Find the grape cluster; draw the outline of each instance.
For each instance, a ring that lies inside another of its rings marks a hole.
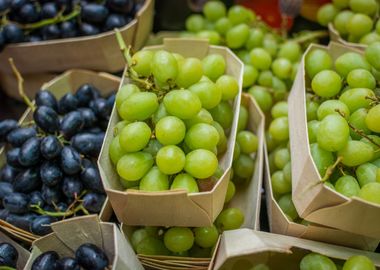
[[[332,3],[325,4],[318,10],[317,17],[319,23],[325,26],[331,23],[338,32],[342,38],[354,43],[359,43],[368,45],[376,41],[380,41],[380,20],[377,19],[377,15],[379,8],[379,3],[375,0],[333,0]]]
[[[13,120],[4,120],[0,122],[0,135],[1,141],[6,143],[6,165],[0,170],[0,196],[1,202],[0,218],[20,228],[38,235],[44,235],[52,231],[48,225],[58,219],[74,215],[79,212],[88,213],[97,213],[101,210],[105,197],[104,191],[96,163],[96,159],[100,151],[102,145],[104,134],[115,98],[114,94],[107,98],[102,98],[98,90],[92,84],[84,84],[73,94],[69,92],[58,100],[49,90],[42,90],[37,93],[35,99],[36,106],[30,103],[33,113],[33,121],[25,121],[20,124]]]
[[[16,268],[17,266],[18,257],[19,255],[17,250],[12,244],[5,242],[1,243],[0,244],[0,267],[5,267]]]
[[[53,251],[49,251],[45,252],[40,255],[34,260],[32,265],[31,270],[81,270],[79,269],[88,270],[101,270],[108,269],[110,262],[106,254],[102,249],[95,245],[89,243],[85,243],[78,247],[75,253],[75,258],[67,257],[60,258],[57,252]]]
[[[131,0],[110,0],[102,1],[64,0],[52,1],[40,0],[36,1],[28,0],[0,0],[0,13],[3,17],[3,21],[0,25],[0,49],[7,44],[25,42],[36,42],[38,41],[94,35],[117,28],[123,27],[133,19],[136,13],[144,2]]]
[[[363,255],[356,255],[352,256],[345,261],[342,266],[341,262],[336,263],[330,258],[324,255],[316,253],[310,253],[303,257],[300,263],[300,270],[311,270],[315,269],[334,270],[340,269],[345,270],[353,270],[357,269],[370,270],[375,270],[376,268],[373,262],[367,257]]]
[[[353,52],[347,52],[341,55],[334,61],[327,51],[316,49],[309,52],[305,59],[305,70],[311,82],[311,88],[306,105],[308,125],[308,134],[311,154],[323,181],[331,188],[348,197],[357,196],[365,200],[376,203],[380,203],[380,171],[379,167],[380,159],[379,151],[380,147],[380,110],[379,97],[376,91],[377,81],[376,68],[380,68],[378,61],[380,54],[380,43],[372,43],[367,49],[364,55]]]

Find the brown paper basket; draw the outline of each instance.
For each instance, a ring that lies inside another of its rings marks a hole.
[[[83,84],[90,83],[97,87],[101,92],[103,94],[108,94],[117,89],[120,82],[120,78],[106,73],[99,73],[83,70],[70,70],[46,83],[42,87],[42,89],[48,89],[58,98],[69,92],[74,91]],[[29,244],[40,237],[31,233],[16,227],[0,219],[0,228],[7,232],[11,236],[19,240]],[[107,198],[100,214],[101,220],[107,221],[111,217],[112,211],[111,206]],[[31,110],[27,109],[19,120],[19,124],[33,119]],[[0,149],[0,168],[6,163],[6,151],[4,147]]]
[[[80,37],[47,41],[43,41],[34,43],[23,43],[7,46],[0,54],[0,86],[10,97],[19,98],[17,90],[17,82],[13,80],[12,71],[8,62],[8,58],[12,57],[25,79],[25,89],[28,96],[33,97],[36,91],[38,91],[41,84],[53,78],[58,73],[75,68],[80,68],[98,71],[117,72],[123,69],[125,64],[113,31],[109,31],[94,36]],[[141,48],[148,38],[153,24],[154,0],[145,0],[145,3],[130,23],[120,29],[122,35],[127,44],[131,44],[136,50]]]
[[[115,224],[111,223],[101,222],[97,215],[90,215],[66,220],[58,222],[52,224],[53,233],[50,234],[33,242],[33,248],[28,261],[24,269],[29,270],[37,257],[42,253],[48,251],[56,251],[61,257],[73,257],[77,248],[81,245],[87,243],[91,243],[103,249],[112,265],[112,270],[142,270],[144,269],[138,260],[132,248],[122,235],[120,231]]]
[[[241,269],[248,269],[258,264],[265,263],[271,270],[295,269],[299,269],[299,264],[303,256],[311,252],[318,253],[329,257],[342,264],[350,257],[356,255],[364,255],[370,258],[379,270],[380,264],[380,254],[332,245],[309,240],[257,231],[246,229],[238,229],[240,230],[228,231],[223,233],[219,246],[216,259],[214,269],[226,270]]]
[[[233,122],[228,140],[228,145],[226,153],[219,160],[219,165],[223,169],[224,173],[215,185],[211,191],[188,194],[185,190],[175,190],[160,192],[146,192],[135,190],[129,190],[125,192],[119,180],[119,177],[109,157],[109,146],[113,137],[113,128],[120,119],[115,106],[113,110],[100,156],[98,162],[100,172],[104,186],[113,208],[117,217],[120,222],[129,225],[164,226],[188,226],[192,227],[201,226],[208,226],[212,224],[222,209],[230,175],[234,145],[235,141],[242,80],[243,64],[230,50],[224,47],[216,46],[210,46],[206,40],[166,39],[163,45],[157,46],[147,47],[146,50],[155,50],[164,49],[168,51],[179,53],[186,57],[196,57],[201,58],[208,54],[215,53],[222,55],[226,61],[226,73],[233,76],[238,80],[240,88],[239,93],[235,99],[233,108],[234,112],[234,117]],[[125,78],[120,85],[127,83],[129,79]]]
[[[19,270],[23,269],[30,255],[30,252],[20,245],[7,236],[7,235],[0,231],[0,243],[8,243],[15,247],[18,253],[17,268],[15,269]]]
[[[330,40],[355,49],[362,50],[364,51],[366,49],[367,45],[363,44],[350,42],[345,40],[341,37],[339,33],[335,28],[332,23],[330,23],[328,24],[328,28],[330,39]]]
[[[378,225],[380,221],[380,205],[368,202],[356,197],[352,198],[348,198],[327,187],[321,182],[321,178],[310,153],[308,135],[307,131],[305,87],[309,86],[310,82],[306,77],[305,70],[300,68],[289,97],[289,123],[292,163],[292,187],[293,201],[299,215],[306,220],[314,223],[373,238],[380,239],[380,228]],[[327,47],[312,44],[306,51],[302,59],[300,67],[304,66],[304,58],[307,53],[317,48],[328,51],[334,60],[343,53],[348,52],[363,52],[333,42]]]

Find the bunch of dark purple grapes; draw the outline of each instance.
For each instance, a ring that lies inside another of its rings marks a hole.
[[[18,256],[18,252],[15,247],[12,244],[5,242],[1,243],[0,244],[0,267],[7,267],[16,268],[17,264]]]
[[[136,12],[140,9],[143,4],[144,0],[105,0],[101,1],[91,0],[84,1],[80,0],[58,0],[54,1],[40,0],[0,0],[0,16],[3,15],[3,25],[0,24],[0,49],[6,44],[26,42],[35,42],[39,41],[82,36],[94,35],[117,28],[123,27],[135,17]]]
[[[96,163],[96,159],[100,151],[115,97],[114,93],[106,98],[102,98],[98,89],[89,84],[84,84],[73,94],[69,92],[58,100],[47,90],[42,90],[37,93],[35,99],[35,105],[29,104],[33,110],[33,120],[19,124],[14,120],[4,120],[0,122],[0,140],[6,144],[6,163],[0,172],[0,218],[18,227],[38,235],[44,235],[52,231],[48,225],[61,218],[82,214],[96,213],[100,211],[106,197]]]

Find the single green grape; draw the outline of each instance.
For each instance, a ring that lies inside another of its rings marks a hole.
[[[281,117],[274,119],[270,124],[269,128],[269,132],[274,139],[278,141],[287,141],[289,138],[289,132],[288,117]]]
[[[140,91],[139,87],[133,84],[126,84],[121,87],[117,93],[115,98],[116,106],[118,110],[119,111],[123,102],[132,94],[135,93],[140,92]]]
[[[298,214],[296,209],[293,203],[291,194],[290,193],[288,194],[282,195],[278,201],[278,203],[283,212],[293,220],[297,219],[298,218]]]
[[[137,72],[139,76],[146,77],[148,77],[151,73],[151,64],[154,56],[154,52],[152,51],[146,50],[142,50],[137,52],[132,56],[132,68]]]
[[[232,230],[240,228],[244,222],[244,215],[242,211],[240,209],[236,208],[229,208],[222,210],[222,211],[217,218],[215,222],[215,223],[219,230],[224,231],[228,230]]]
[[[219,19],[215,22],[215,29],[219,34],[223,35],[227,34],[226,33],[232,26],[231,22],[225,17],[223,17]]]
[[[379,42],[380,40],[380,36],[379,34],[375,32],[370,32],[372,33],[369,33],[360,38],[359,43],[367,45],[369,45],[375,42]]]
[[[174,116],[167,116],[162,118],[161,118],[156,125],[155,130],[155,135],[158,141],[163,145],[175,145],[180,143],[185,137],[186,131],[186,127],[184,122],[180,119]]]
[[[266,33],[264,36],[264,38],[262,48],[272,56],[270,57],[276,57],[279,45],[275,36],[274,35],[270,33]]]
[[[216,83],[215,83],[217,88],[221,89],[222,95],[222,100],[224,100],[225,101],[234,99],[237,94],[238,94],[239,90],[239,85],[236,79],[233,77],[229,75],[223,75],[217,79]]]
[[[349,73],[351,71],[355,69],[364,69],[369,71],[371,70],[371,66],[363,56],[355,52],[348,52],[339,56],[335,61],[335,68],[341,77],[345,78]]]
[[[333,164],[334,164],[334,155],[330,152],[323,149],[316,143],[314,143],[310,145],[310,151],[314,162],[321,177],[323,177],[326,173],[327,168]]]
[[[245,88],[254,85],[259,75],[258,70],[251,65],[247,65],[249,64],[245,65],[244,64],[243,82],[243,88]]]
[[[186,28],[187,30],[195,33],[205,29],[205,20],[201,15],[197,14],[191,14],[186,20],[185,25],[186,23]]]
[[[273,193],[277,195],[281,195],[289,193],[292,191],[292,186],[291,182],[286,179],[285,178],[283,171],[276,171],[271,177],[271,182]]]
[[[141,150],[146,147],[150,139],[151,135],[151,130],[149,126],[144,122],[134,122],[125,126],[122,130],[119,136],[119,141],[120,145],[125,152],[136,152]]]
[[[188,193],[192,193],[199,192],[199,189],[196,181],[191,175],[184,173],[183,173],[176,175],[176,176],[173,181],[170,188],[171,190],[176,189],[183,189],[187,190]]]
[[[165,232],[164,237],[164,243],[167,248],[172,252],[183,252],[189,250],[193,246],[194,242],[194,235],[191,229],[183,227],[171,227]]]
[[[380,104],[378,104],[370,109],[365,119],[366,124],[368,128],[369,129],[374,132],[379,133],[380,133]]]
[[[203,70],[202,63],[199,59],[189,57],[191,58],[187,58],[182,61],[178,62],[178,75],[176,79],[176,82],[179,87],[187,88],[188,87],[199,81],[203,75]]]
[[[306,102],[306,106],[307,120],[309,121],[313,120],[317,120],[317,114],[319,106],[319,104],[315,101],[308,101]]]
[[[322,97],[329,98],[337,95],[340,91],[342,87],[342,80],[340,76],[335,71],[329,70],[324,70],[316,74],[312,80],[311,85],[313,92]]]
[[[199,246],[203,248],[209,248],[213,247],[216,243],[219,237],[219,233],[218,230],[215,225],[213,225],[209,227],[201,227],[195,228],[193,229],[195,237],[195,243]]]
[[[153,158],[151,154],[144,152],[136,152],[134,153],[129,153],[125,154],[122,158],[120,158],[117,164],[117,171],[120,177],[121,177],[127,181],[135,181],[141,179],[150,169],[153,165]]]
[[[277,168],[282,170],[285,166],[290,160],[290,152],[288,148],[283,148],[276,150],[274,156],[274,161]]]
[[[230,129],[233,121],[233,112],[232,108],[228,102],[224,101],[223,101],[220,103],[215,107],[210,110],[210,112],[214,120],[218,122],[224,129]]]
[[[359,270],[357,269],[364,270],[375,270],[376,268],[373,262],[367,257],[363,255],[353,255],[355,256],[351,256],[344,264],[342,270]]]
[[[272,108],[273,100],[271,95],[267,89],[264,87],[255,85],[250,88],[249,88],[248,92],[256,101],[263,112],[267,112]]]
[[[378,56],[380,55],[380,42],[375,42],[367,46],[367,47],[365,51],[365,58],[376,70],[380,70],[380,60]],[[379,22],[378,24],[380,25]]]
[[[322,148],[327,151],[334,152],[343,149],[346,145],[349,139],[350,132],[348,124],[345,118],[339,115],[334,114],[330,114],[325,117],[320,123],[317,134],[317,139],[318,145]]]
[[[122,147],[121,147],[119,139],[119,136],[117,136],[112,139],[109,149],[109,152],[110,158],[113,164],[116,165],[117,163],[124,154],[126,153]]]
[[[176,59],[172,54],[168,52],[163,50],[158,50],[160,51],[156,51],[153,57],[151,64],[151,69],[152,73],[157,81],[161,83],[167,83],[170,81],[174,82],[178,74],[178,64]]]
[[[303,257],[300,263],[300,270],[337,270],[335,263],[329,258],[326,256],[320,254],[314,253],[310,253]]]
[[[145,120],[152,116],[152,115],[158,108],[158,100],[156,94],[151,92],[137,92],[130,95],[121,105],[118,111],[121,117],[125,120],[132,121],[137,121],[135,120],[141,121]]]
[[[243,47],[248,39],[248,38],[250,34],[248,25],[247,25],[243,23],[234,26],[227,31],[225,39],[226,39],[226,43],[229,48],[236,49]]]
[[[320,123],[320,122],[316,120],[313,120],[308,122],[308,136],[310,145],[312,143],[318,142],[317,141],[317,135]]]
[[[367,109],[363,108],[357,110],[351,114],[348,121],[350,124],[352,126],[358,130],[360,130],[365,134],[369,135],[371,132],[368,128],[365,121],[367,114]],[[361,139],[361,135],[360,135],[351,129],[350,130],[350,134],[352,138],[357,140]]]
[[[358,166],[364,163],[371,161],[373,157],[374,152],[371,146],[361,141],[358,141],[352,140],[347,142],[347,143],[343,148],[338,151],[338,156],[342,157],[342,164],[347,165],[345,166],[353,167]]]
[[[344,92],[339,98],[339,100],[346,104],[350,111],[351,112],[353,112],[361,108],[369,108],[371,104],[371,100],[368,98],[374,97],[376,97],[375,96],[374,92],[370,89],[366,88],[356,88],[352,89],[349,89]]]
[[[288,103],[285,101],[280,101],[275,104],[274,105],[271,110],[271,115],[273,118],[286,117],[288,116]]]
[[[317,14],[317,20],[321,25],[326,26],[331,22],[332,22],[339,11],[333,4],[329,3],[330,4],[326,4],[319,8]]]
[[[284,180],[287,181],[291,183],[292,179],[291,170],[291,161],[290,161],[284,166],[283,170]]]
[[[273,77],[274,79],[273,73],[269,70],[265,70],[261,72],[260,73],[258,79],[258,84],[261,86],[271,88],[273,85]]]
[[[226,195],[224,203],[228,203],[234,196],[236,191],[236,188],[234,182],[230,180],[228,184],[227,192]]]
[[[226,8],[223,2],[219,1],[208,1],[203,7],[203,12],[205,16],[209,21],[214,22],[221,18],[226,16]]]
[[[356,171],[355,172],[357,179],[361,187],[365,186],[367,184],[372,182],[376,182],[377,174],[377,170],[378,170],[377,166],[371,163],[364,163],[357,167]]]
[[[221,38],[220,34],[216,31],[212,30],[202,30],[195,35],[199,38],[209,39],[208,40],[211,45],[219,45],[221,42]]]
[[[372,183],[369,183],[362,187],[360,191],[358,196],[363,199],[370,202],[378,204],[380,204],[380,183],[376,182]]]
[[[288,59],[284,58],[278,58],[274,60],[272,64],[272,70],[274,74],[278,77],[282,79],[285,79],[290,78],[290,77],[292,73],[292,64]]]
[[[215,127],[209,124],[201,123],[200,123],[191,127],[187,132],[185,138],[185,142],[188,147],[192,150],[199,149],[205,149],[210,150],[210,151],[216,147],[219,141],[219,134]]]
[[[336,181],[335,186],[335,190],[344,195],[348,197],[357,196],[360,190],[360,187],[356,179],[353,177],[349,175],[346,175],[341,177]]]
[[[194,125],[200,123],[204,123],[209,124],[213,123],[213,119],[211,113],[205,109],[203,108],[202,108],[197,115],[190,119],[186,120],[184,120],[187,130],[188,129]]]
[[[150,236],[148,232],[144,228],[140,228],[140,229],[135,230],[132,234],[130,238],[132,246],[135,250],[140,242],[146,238]]]
[[[158,151],[156,158],[156,163],[159,169],[165,174],[171,175],[174,174],[179,173],[184,168],[185,164],[185,155],[183,151],[178,146],[172,145],[168,145],[163,147]]]
[[[238,127],[237,129],[238,131],[245,130],[247,127],[249,116],[248,110],[244,105],[240,105],[239,112],[238,123]]]
[[[201,81],[189,87],[189,91],[197,95],[197,96],[201,102],[203,108],[207,109],[211,109],[218,105],[220,102],[222,98],[223,89],[219,86],[211,81]],[[222,78],[221,76],[218,80]]]
[[[113,130],[113,136],[115,137],[119,135],[121,131],[126,125],[130,123],[130,121],[124,120],[120,121],[115,125],[115,126]]]
[[[244,130],[242,131],[241,131],[237,134],[236,139],[240,147],[242,153],[246,154],[250,154],[256,152],[258,148],[258,137],[250,131]]]
[[[362,69],[355,69],[357,70],[353,70],[348,74],[347,79],[347,81],[348,85],[352,88],[365,88],[374,89],[376,86],[376,81],[372,74],[368,70]]]
[[[168,249],[164,245],[163,241],[155,237],[149,236],[144,239],[137,245],[136,252],[137,254],[148,255],[169,255],[170,253]]]
[[[251,50],[250,54],[251,60],[251,64],[256,68],[260,70],[268,70],[270,67],[272,63],[272,58],[270,54],[268,52],[261,48],[255,48]]]
[[[250,50],[254,48],[262,47],[264,38],[264,33],[262,29],[258,28],[251,28],[249,34],[249,36],[245,45],[246,50]]]
[[[373,23],[372,19],[368,16],[364,14],[357,13],[352,16],[348,22],[347,26],[347,30],[349,34],[353,35],[355,37],[361,37],[365,35],[366,34],[370,33],[373,27]]]
[[[251,21],[252,20],[251,15],[250,15],[248,10],[244,7],[239,5],[234,5],[229,9],[227,14],[228,18],[233,25],[237,25],[243,23],[247,23]]]
[[[333,61],[331,57],[327,51],[320,49],[314,49],[307,54],[305,60],[305,66],[306,72],[310,79],[311,79],[318,73],[324,70],[332,69],[333,65]]]
[[[272,152],[278,145],[278,142],[273,138],[269,132],[270,131],[266,131],[265,133],[265,137],[267,149],[268,152]]]
[[[233,168],[234,172],[238,177],[246,179],[250,179],[254,171],[254,160],[248,155],[244,154],[240,154],[238,158],[233,162]]]
[[[334,19],[333,23],[335,28],[339,33],[340,35],[344,35],[348,34],[347,26],[349,21],[352,17],[354,14],[352,11],[348,10],[344,10],[340,12],[339,12]]]
[[[140,183],[140,190],[145,191],[164,191],[169,189],[169,183],[168,176],[160,171],[158,167],[154,166],[147,173],[141,180]]]
[[[248,64],[251,65],[250,52],[246,50],[240,50],[236,52],[237,55],[241,61],[243,61],[244,64]]]
[[[349,6],[352,11],[356,13],[361,13],[366,14],[370,16],[375,14],[377,12],[378,8],[378,4],[376,0],[349,0]]]
[[[202,61],[204,74],[205,75],[211,79],[212,81],[216,81],[219,77],[225,73],[226,63],[225,64],[225,60],[222,55],[216,54],[212,54],[205,56]]]
[[[163,101],[165,108],[168,113],[181,119],[190,119],[198,114],[201,109],[202,105],[200,100],[197,95],[192,92],[188,90],[172,90],[166,94]]]
[[[280,47],[277,57],[281,58],[285,58],[292,62],[297,62],[300,58],[302,54],[302,50],[300,46],[297,42],[291,41],[285,41]]]
[[[327,115],[336,114],[342,114],[344,115],[346,119],[348,119],[350,115],[350,111],[347,106],[346,104],[339,100],[331,99],[332,100],[327,100],[322,103],[319,107],[317,111],[317,116],[320,121],[324,119]]]

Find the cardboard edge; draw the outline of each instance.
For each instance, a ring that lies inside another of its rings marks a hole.
[[[357,43],[349,42],[345,40],[341,37],[339,33],[335,28],[333,24],[334,23],[329,23],[328,26],[329,35],[331,40],[342,44],[345,46],[350,47],[364,51],[367,47],[368,46],[363,44]]]

